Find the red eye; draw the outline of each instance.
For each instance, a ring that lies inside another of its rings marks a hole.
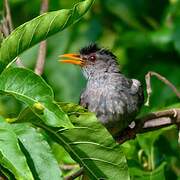
[[[96,57],[93,55],[88,58],[88,59],[93,62],[96,60]]]

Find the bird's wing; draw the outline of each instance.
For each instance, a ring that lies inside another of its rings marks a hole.
[[[131,94],[137,94],[141,86],[141,84],[138,80],[134,79],[132,79],[131,92]]]
[[[141,106],[142,105],[144,101],[144,97],[143,88],[141,84],[138,80],[134,79],[132,79],[131,91],[129,92],[133,95],[134,95],[138,97],[138,105]]]

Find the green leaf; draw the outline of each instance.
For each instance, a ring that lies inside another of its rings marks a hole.
[[[29,168],[27,164],[26,159],[24,155],[21,151],[20,146],[19,148],[18,141],[16,135],[13,131],[11,127],[8,123],[4,122],[0,122],[0,164],[7,169],[13,173],[16,179],[21,180],[33,180],[33,177]]]
[[[28,153],[29,157],[30,155],[29,161],[32,161],[28,163],[33,163],[33,165],[31,166],[29,165],[30,167],[34,167],[37,175],[36,179],[48,180],[50,179],[57,180],[63,179],[61,177],[61,172],[59,168],[58,164],[53,155],[49,145],[48,144],[45,140],[42,134],[38,133],[36,129],[32,128],[30,125],[22,123],[18,123],[20,124],[13,124],[13,128],[23,146]]]
[[[115,143],[115,142],[111,136],[103,126],[97,120],[94,114],[86,112],[82,112],[82,108],[79,106],[71,104],[66,104],[62,103],[61,106],[64,111],[69,114],[69,117],[73,124],[74,124],[75,128],[69,129],[51,128],[45,125],[38,119],[28,109],[19,117],[19,121],[23,122],[24,121],[30,121],[36,125],[44,129],[50,136],[53,140],[57,142],[64,147],[74,160],[78,162],[82,166],[84,167],[85,171],[91,179],[102,179],[117,180],[121,179],[125,180],[129,179],[128,169],[126,159],[123,153],[120,145]],[[74,109],[76,111],[71,111]]]
[[[0,52],[0,61],[1,65],[0,69],[3,70],[4,67],[15,58],[24,51],[41,41],[54,34],[60,31],[61,31],[70,25],[78,21],[88,10],[91,6],[94,1],[95,0],[85,0],[85,1],[78,3],[71,9],[67,10],[67,9],[46,13],[37,17],[30,21],[25,23],[17,28],[2,42]]]
[[[30,106],[34,113],[48,125],[50,126],[61,127],[72,127],[72,124],[70,122],[68,117],[54,101],[54,97],[52,89],[50,87],[42,78],[31,71],[26,69],[20,68],[14,68],[10,69],[10,68],[4,71],[0,76],[0,91],[12,95],[16,98]]]
[[[157,145],[155,145],[155,143],[158,139],[160,136],[161,135],[167,131],[171,130],[175,128],[175,126],[168,126],[170,127],[166,127],[155,131],[144,133],[146,134],[141,134],[137,135],[137,139],[139,144],[143,150],[146,154],[148,158],[148,163],[149,169],[150,169],[154,170],[159,162],[156,160],[159,158],[155,157],[158,155],[157,150]]]
[[[152,171],[144,171],[136,167],[133,167],[129,168],[131,174],[131,178],[134,180],[161,180],[159,179],[164,180],[166,179],[165,176],[164,172],[166,164],[164,161],[161,165],[154,170]]]
[[[5,176],[7,180],[15,180],[15,178],[13,174],[7,169],[0,165],[0,176],[1,178],[1,174]]]

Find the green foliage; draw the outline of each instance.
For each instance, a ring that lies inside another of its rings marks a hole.
[[[0,126],[0,162],[3,167],[8,169],[15,177],[17,179],[23,180],[27,179],[32,180],[33,178],[33,177],[29,168],[27,164],[26,159],[22,152],[21,153],[20,147],[18,144],[18,140],[11,126],[7,123],[2,121],[2,117],[1,119]]]
[[[17,28],[2,42],[0,50],[0,60],[2,68],[0,66],[1,72],[5,66],[24,51],[41,41],[54,34],[60,31],[61,31],[70,25],[78,21],[86,12],[89,9],[93,2],[93,0],[86,0],[86,1],[76,4],[73,9],[67,10],[66,9],[48,13],[46,13],[37,17],[30,21],[25,23]]]
[[[166,163],[162,163],[157,169],[150,172],[146,172],[134,167],[130,169],[131,174],[133,174],[131,178],[133,179],[142,180],[140,179],[146,180],[153,179],[151,180],[165,179],[164,170]]]
[[[41,127],[48,133],[50,137],[65,148],[69,153],[73,159],[83,166],[88,175],[93,179],[125,179],[129,179],[128,170],[126,160],[120,145],[116,144],[111,136],[107,131],[97,120],[94,114],[88,112],[84,112],[84,110],[82,107],[72,104],[67,104],[61,103],[60,105],[64,112],[68,114],[70,119],[74,126],[74,128],[70,129],[59,128],[55,130],[47,126],[39,119],[32,114],[28,108],[20,116],[18,121],[22,123],[27,121],[33,123],[37,126]]]
[[[34,113],[35,113],[48,125],[58,127],[70,127],[72,126],[66,114],[63,113],[63,112],[57,105],[54,101],[53,96],[53,92],[52,90],[41,77],[29,70],[18,68],[13,68],[11,69],[6,69],[0,76],[0,90],[5,93],[12,95],[16,98],[30,106]]]
[[[19,140],[22,147],[23,151],[26,156],[29,167],[35,171],[31,172],[33,173],[35,179],[39,179],[48,180],[52,178],[54,180],[58,180],[62,179],[61,177],[61,173],[57,162],[52,154],[50,147],[41,133],[40,133],[35,129],[31,127],[31,125],[23,123],[20,124],[13,124],[13,129],[17,136]]]
[[[65,1],[49,0],[49,12],[39,16],[40,1],[10,0],[10,4],[14,26],[18,27],[4,40],[0,32],[0,41],[1,45],[0,52],[0,90],[1,94],[0,101],[0,124],[0,173],[8,179],[54,179],[62,179],[78,170],[80,166],[84,167],[85,174],[91,179],[136,179],[140,180],[149,179],[180,179],[180,153],[177,141],[177,130],[175,126],[168,127],[163,129],[139,135],[135,140],[128,141],[121,145],[116,144],[105,128],[100,124],[94,115],[78,105],[71,103],[63,103],[62,101],[77,103],[85,82],[79,70],[71,65],[58,65],[57,59],[59,54],[76,51],[88,43],[96,41],[101,45],[111,49],[116,55],[123,71],[127,76],[140,79],[144,86],[144,76],[149,71],[155,71],[165,76],[179,88],[180,65],[179,61],[180,55],[180,15],[179,10],[180,0],[156,0],[156,8],[152,0],[97,0],[91,8],[94,0],[85,0],[81,2],[71,0]],[[180,107],[179,101],[170,89],[153,77],[152,82],[153,93],[150,102],[150,107],[143,107],[140,115],[145,113],[162,109]],[[44,72],[42,78],[32,71],[36,62],[38,46],[33,46],[48,37],[47,57]],[[21,57],[23,63],[27,68],[16,68],[14,62],[17,56]],[[71,6],[75,4],[72,9],[63,9]],[[78,21],[83,15],[85,20]],[[0,8],[2,7],[2,2],[0,2]]]

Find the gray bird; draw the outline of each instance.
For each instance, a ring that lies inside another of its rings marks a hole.
[[[70,59],[61,60],[60,62],[75,64],[81,66],[83,74],[87,80],[87,84],[85,89],[82,93],[80,99],[80,105],[86,108],[90,111],[95,113],[97,117],[113,136],[115,137],[126,128],[132,122],[139,111],[143,103],[144,99],[143,92],[141,84],[138,80],[134,79],[130,79],[121,73],[116,57],[113,53],[108,50],[103,48],[99,48],[96,44],[93,44],[88,46],[81,49],[79,54],[65,54],[59,57],[64,57]]]

